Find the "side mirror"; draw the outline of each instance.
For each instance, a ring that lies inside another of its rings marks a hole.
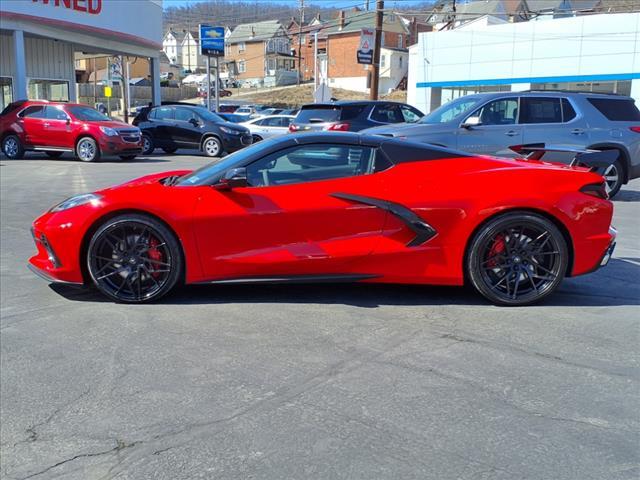
[[[471,129],[478,126],[482,125],[482,123],[480,117],[475,116],[467,118],[461,125],[461,128]]]
[[[246,168],[241,167],[239,168],[234,168],[227,171],[225,173],[221,179],[213,187],[219,190],[230,190],[234,188],[248,187]]]
[[[197,119],[193,118],[192,117],[189,121],[194,127],[198,127],[200,124],[200,123]]]

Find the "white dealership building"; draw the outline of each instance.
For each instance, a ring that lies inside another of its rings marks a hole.
[[[86,55],[124,55],[149,58],[154,103],[160,103],[159,53],[162,48],[162,0],[40,0],[0,0],[0,108],[17,99],[34,98],[67,101],[76,101],[75,74],[75,57],[78,53]]]
[[[640,102],[640,13],[590,15],[553,19],[514,23],[482,19],[464,24],[455,30],[421,33],[417,44],[410,47],[408,81],[408,102],[427,113],[452,99],[467,94],[491,91],[520,91],[532,89],[557,89],[613,92],[631,96]]]

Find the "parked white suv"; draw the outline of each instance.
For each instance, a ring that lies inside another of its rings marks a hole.
[[[413,124],[404,123],[371,128],[364,132],[404,138],[457,149],[474,153],[513,156],[514,152],[508,148],[514,145],[539,143],[561,147],[586,149],[617,150],[619,154],[618,160],[608,169],[605,175],[610,196],[615,195],[623,184],[636,177],[640,177],[640,113],[632,98],[620,95],[561,91],[528,91],[524,92],[502,92],[470,95],[458,98],[440,107]],[[571,156],[552,158],[557,161],[570,161]]]

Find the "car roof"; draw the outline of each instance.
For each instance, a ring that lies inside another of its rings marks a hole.
[[[319,103],[305,104],[300,109],[310,109],[314,107],[320,107],[324,108],[338,106],[368,105],[383,104],[390,104],[406,105],[402,102],[381,100],[342,100],[342,101]]]

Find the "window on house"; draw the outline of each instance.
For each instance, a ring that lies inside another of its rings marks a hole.
[[[240,42],[238,45],[238,52],[244,52],[246,48],[246,46],[245,42]]]
[[[398,48],[403,48],[404,46],[403,40],[403,36],[401,33],[398,37]]]
[[[242,73],[246,72],[246,65],[245,60],[240,60],[238,63],[238,73]]]
[[[383,69],[386,65],[386,55],[381,55],[380,58],[380,65]]]

